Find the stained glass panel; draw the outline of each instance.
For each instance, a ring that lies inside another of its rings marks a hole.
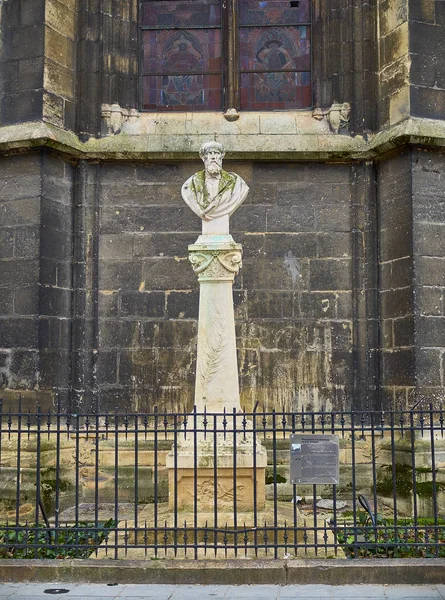
[[[143,77],[143,110],[175,110],[179,111],[206,110],[221,110],[221,75],[187,74],[182,75],[147,76]]]
[[[285,24],[287,25],[310,22],[310,13],[309,0],[241,0],[240,5],[240,25],[268,25]]]
[[[147,110],[191,111],[223,109],[223,96],[232,104],[236,103],[232,89],[223,91],[223,83],[231,67],[223,63],[222,50],[222,0],[141,0],[142,49],[141,74],[142,109]],[[231,32],[237,30],[240,60],[237,67],[240,78],[241,96],[240,108],[246,110],[281,110],[311,107],[311,47],[310,0],[239,0],[239,22],[228,12],[225,33],[229,44]]]
[[[300,73],[284,72],[259,73],[243,73],[241,76],[241,109],[248,110],[273,110],[300,109],[310,107],[312,103],[311,92],[311,83],[310,72]]]
[[[220,0],[188,0],[174,1],[148,1],[142,3],[141,12],[141,21],[142,27],[147,27],[161,29],[183,27],[189,28],[198,27],[220,27],[221,23],[221,4]]]
[[[215,71],[221,72],[221,39],[220,30],[215,29],[201,30],[183,30],[178,31],[164,30],[147,30],[143,32],[143,73],[147,74],[162,73],[191,73]]]
[[[306,26],[293,27],[253,28],[240,28],[240,58],[242,71],[276,71],[280,70],[305,71],[310,70],[310,28]]]

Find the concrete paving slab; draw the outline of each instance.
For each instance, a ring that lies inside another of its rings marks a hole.
[[[226,590],[222,591],[219,593],[209,593],[205,591],[201,590],[192,592],[184,592],[180,590],[176,590],[171,596],[169,600],[197,600],[199,597],[199,600],[223,600],[228,597],[226,595]],[[239,596],[235,598],[239,600]]]
[[[421,585],[423,586],[395,585],[393,586],[385,586],[385,592],[391,600],[406,600],[409,598],[419,600],[419,599],[424,600],[432,598],[435,600],[443,600],[441,595],[435,586]]]
[[[112,585],[102,584],[80,584],[75,586],[71,585],[62,586],[69,590],[69,597],[82,598],[87,598],[106,597],[113,599],[121,594],[124,590],[126,586],[125,584]],[[59,596],[63,598],[63,595]]]
[[[267,600],[273,597],[280,588],[279,586],[273,586],[261,585],[257,586],[253,585],[240,585],[238,586],[232,586],[227,590],[231,592],[230,593],[230,598],[237,599],[247,597],[251,598],[254,597],[258,600],[262,599]],[[229,597],[226,593],[226,598]]]
[[[148,600],[301,600],[332,600],[354,598],[389,600],[445,600],[445,585],[349,585],[341,586],[319,585],[291,585],[287,586],[267,585],[245,585],[241,586],[219,585],[142,585],[132,584],[111,586],[104,584],[45,583],[24,585],[23,584],[0,584],[0,600],[37,600],[53,596],[44,592],[49,589],[69,589],[68,593],[52,595],[56,598],[92,599],[97,600]]]
[[[52,583],[29,583],[21,586],[13,595],[14,600],[16,599],[16,596],[32,596],[37,598],[44,597],[48,599],[51,595],[45,593],[45,590],[52,589],[65,589],[72,590],[74,586],[72,584]],[[56,596],[54,596],[59,598],[67,596],[69,594],[61,594]]]
[[[11,595],[23,587],[24,583],[18,583],[16,584],[12,583],[9,583],[5,584],[0,584],[0,599],[5,598]]]
[[[151,585],[137,584],[127,584],[124,588],[119,597],[133,599],[134,597],[143,596],[154,596],[158,598],[169,598],[178,587],[173,585],[165,584],[156,585],[156,584]],[[189,586],[181,586],[181,588],[187,589]]]
[[[332,588],[332,592],[333,598],[357,598],[357,594],[361,598],[372,598],[377,597],[384,598],[385,590],[385,586],[381,585],[363,584],[353,586],[347,585],[336,586]]]
[[[437,590],[441,595],[445,600],[445,585],[439,584],[435,586]]]
[[[420,598],[423,600],[436,600],[442,596],[432,595],[430,595],[425,592],[426,595],[418,596],[419,595],[412,596],[408,594],[407,596],[402,596],[403,600],[419,600]],[[392,596],[387,596],[392,599]]]
[[[318,600],[331,598],[331,591],[329,586],[323,585],[305,585],[303,586],[293,585],[283,586],[280,591],[280,600],[295,600],[311,598],[317,598]]]

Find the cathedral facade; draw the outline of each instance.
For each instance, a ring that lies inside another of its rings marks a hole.
[[[181,185],[200,168],[198,151],[202,143],[213,139],[223,144],[226,152],[224,168],[241,176],[251,188],[248,198],[231,218],[231,234],[243,247],[243,266],[234,283],[237,345],[242,407],[291,410],[406,409],[419,403],[440,405],[445,395],[445,4],[438,0],[199,0],[0,0],[0,397],[14,406],[20,394],[25,405],[81,410],[176,411],[193,405],[199,287],[188,260],[187,247],[199,237],[201,222],[181,199]]]

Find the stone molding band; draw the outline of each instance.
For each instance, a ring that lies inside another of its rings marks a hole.
[[[218,139],[223,142],[227,152],[227,158],[235,159],[314,160],[369,160],[408,145],[416,145],[433,149],[445,149],[445,121],[410,117],[377,133],[369,136],[367,140],[360,136],[325,134],[288,134],[282,133],[273,135],[259,134],[219,135]],[[173,159],[177,160],[196,159],[196,152],[202,142],[207,140],[208,134],[186,135],[179,133],[133,135],[121,134],[98,139],[92,138],[83,143],[74,133],[46,123],[27,123],[25,124],[0,127],[0,153],[8,154],[12,152],[32,150],[46,147],[77,159],[93,160],[108,159],[143,160],[152,159],[162,160]]]

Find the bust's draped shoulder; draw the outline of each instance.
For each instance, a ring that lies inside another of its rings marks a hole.
[[[227,172],[222,170],[217,196],[210,202],[206,199],[205,178],[205,171],[201,171],[196,173],[192,176],[183,184],[181,192],[184,200],[191,209],[202,219],[209,220],[232,214],[240,206],[247,196],[249,189],[244,180],[236,174],[231,172]]]

